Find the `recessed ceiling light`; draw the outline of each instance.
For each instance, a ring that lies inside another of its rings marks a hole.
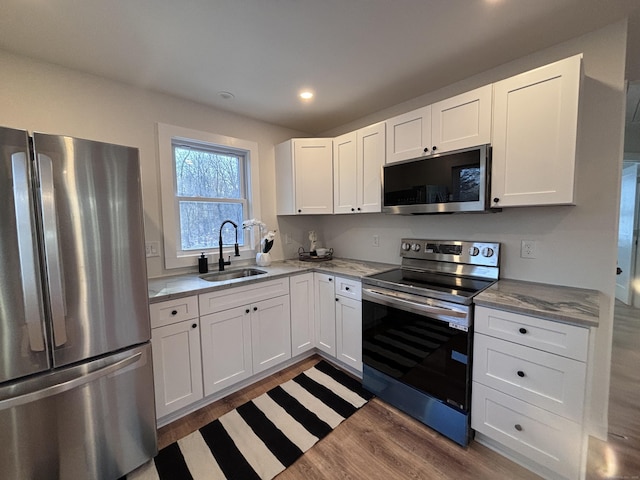
[[[309,90],[301,91],[299,95],[301,99],[305,100],[309,100],[313,98],[314,97],[314,93],[313,92]]]
[[[225,100],[229,100],[234,98],[234,96],[231,92],[225,91],[219,91],[218,94],[218,96]]]

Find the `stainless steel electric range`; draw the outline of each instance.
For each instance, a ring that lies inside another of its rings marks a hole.
[[[364,277],[362,283],[363,333],[363,386],[385,401],[412,416],[463,446],[467,446],[471,434],[469,416],[471,393],[471,367],[473,312],[472,297],[499,279],[499,243],[410,239],[402,239],[400,250],[403,265],[399,268]]]

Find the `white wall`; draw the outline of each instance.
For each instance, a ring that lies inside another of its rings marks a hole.
[[[395,263],[399,262],[399,239],[404,236],[423,238],[497,241],[502,243],[502,277],[601,290],[605,295],[600,326],[597,333],[594,377],[592,423],[601,433],[606,425],[616,259],[618,206],[623,132],[626,23],[621,22],[590,34],[514,61],[437,91],[323,134],[337,135],[434,102],[442,99],[578,53],[583,52],[585,77],[582,92],[577,167],[577,206],[522,208],[507,209],[497,214],[420,216],[351,215],[323,217],[323,243],[335,249],[338,256]],[[523,259],[519,257],[521,239],[537,241],[537,259]],[[373,234],[380,235],[380,247],[372,247]],[[544,155],[544,139],[540,139],[540,155]]]
[[[101,78],[16,56],[0,51],[0,125],[9,127],[78,137],[131,146],[140,148],[146,240],[162,242],[162,227],[156,135],[156,122],[210,132],[257,142],[259,146],[261,206],[263,220],[272,228],[276,227],[275,204],[275,174],[274,145],[301,133],[214,109],[166,95],[153,93]],[[186,270],[165,271],[163,257],[148,258],[148,275],[152,277],[177,273]],[[274,256],[282,258],[281,241],[274,244]],[[197,262],[194,257],[194,270]]]

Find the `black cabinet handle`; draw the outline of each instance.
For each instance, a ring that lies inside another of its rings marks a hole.
[[[303,211],[300,209],[298,209],[298,213],[301,213]]]
[[[245,312],[245,313],[249,314],[247,313],[250,313],[250,309],[246,309]]]
[[[493,200],[494,203],[499,203],[499,199],[500,200],[498,197],[494,197]]]
[[[337,302],[340,300],[336,297],[335,300]]]
[[[345,290],[348,291],[350,290],[350,287],[345,287]]]
[[[173,310],[171,313],[171,315],[175,316],[178,313],[177,310]]]
[[[359,211],[361,211],[361,208],[359,207],[356,209]]]
[[[331,278],[329,278],[328,281],[330,282],[334,279]]]
[[[428,153],[429,151],[429,147],[425,147],[423,151],[425,152],[423,153]]]
[[[197,328],[197,324],[195,323],[193,323],[191,327],[194,329]]]
[[[254,306],[253,309],[253,311],[257,311],[258,309],[258,307]]]
[[[519,329],[519,333],[521,334],[525,334],[527,333],[527,329],[522,327],[520,328]]]
[[[354,211],[356,210],[353,208],[351,208],[352,213]]]
[[[514,427],[518,432],[519,430],[519,432],[523,430],[523,428],[520,424],[516,424]]]
[[[436,151],[437,149],[436,145],[435,147],[434,145],[432,148],[432,151]]]
[[[525,373],[523,371],[519,370],[518,372],[517,370],[517,375],[522,378],[525,377]]]

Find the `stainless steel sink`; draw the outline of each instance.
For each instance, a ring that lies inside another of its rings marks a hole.
[[[261,270],[253,268],[244,268],[242,269],[230,270],[226,271],[216,272],[200,275],[200,278],[207,281],[214,282],[240,278],[249,277],[265,274],[268,272]]]

